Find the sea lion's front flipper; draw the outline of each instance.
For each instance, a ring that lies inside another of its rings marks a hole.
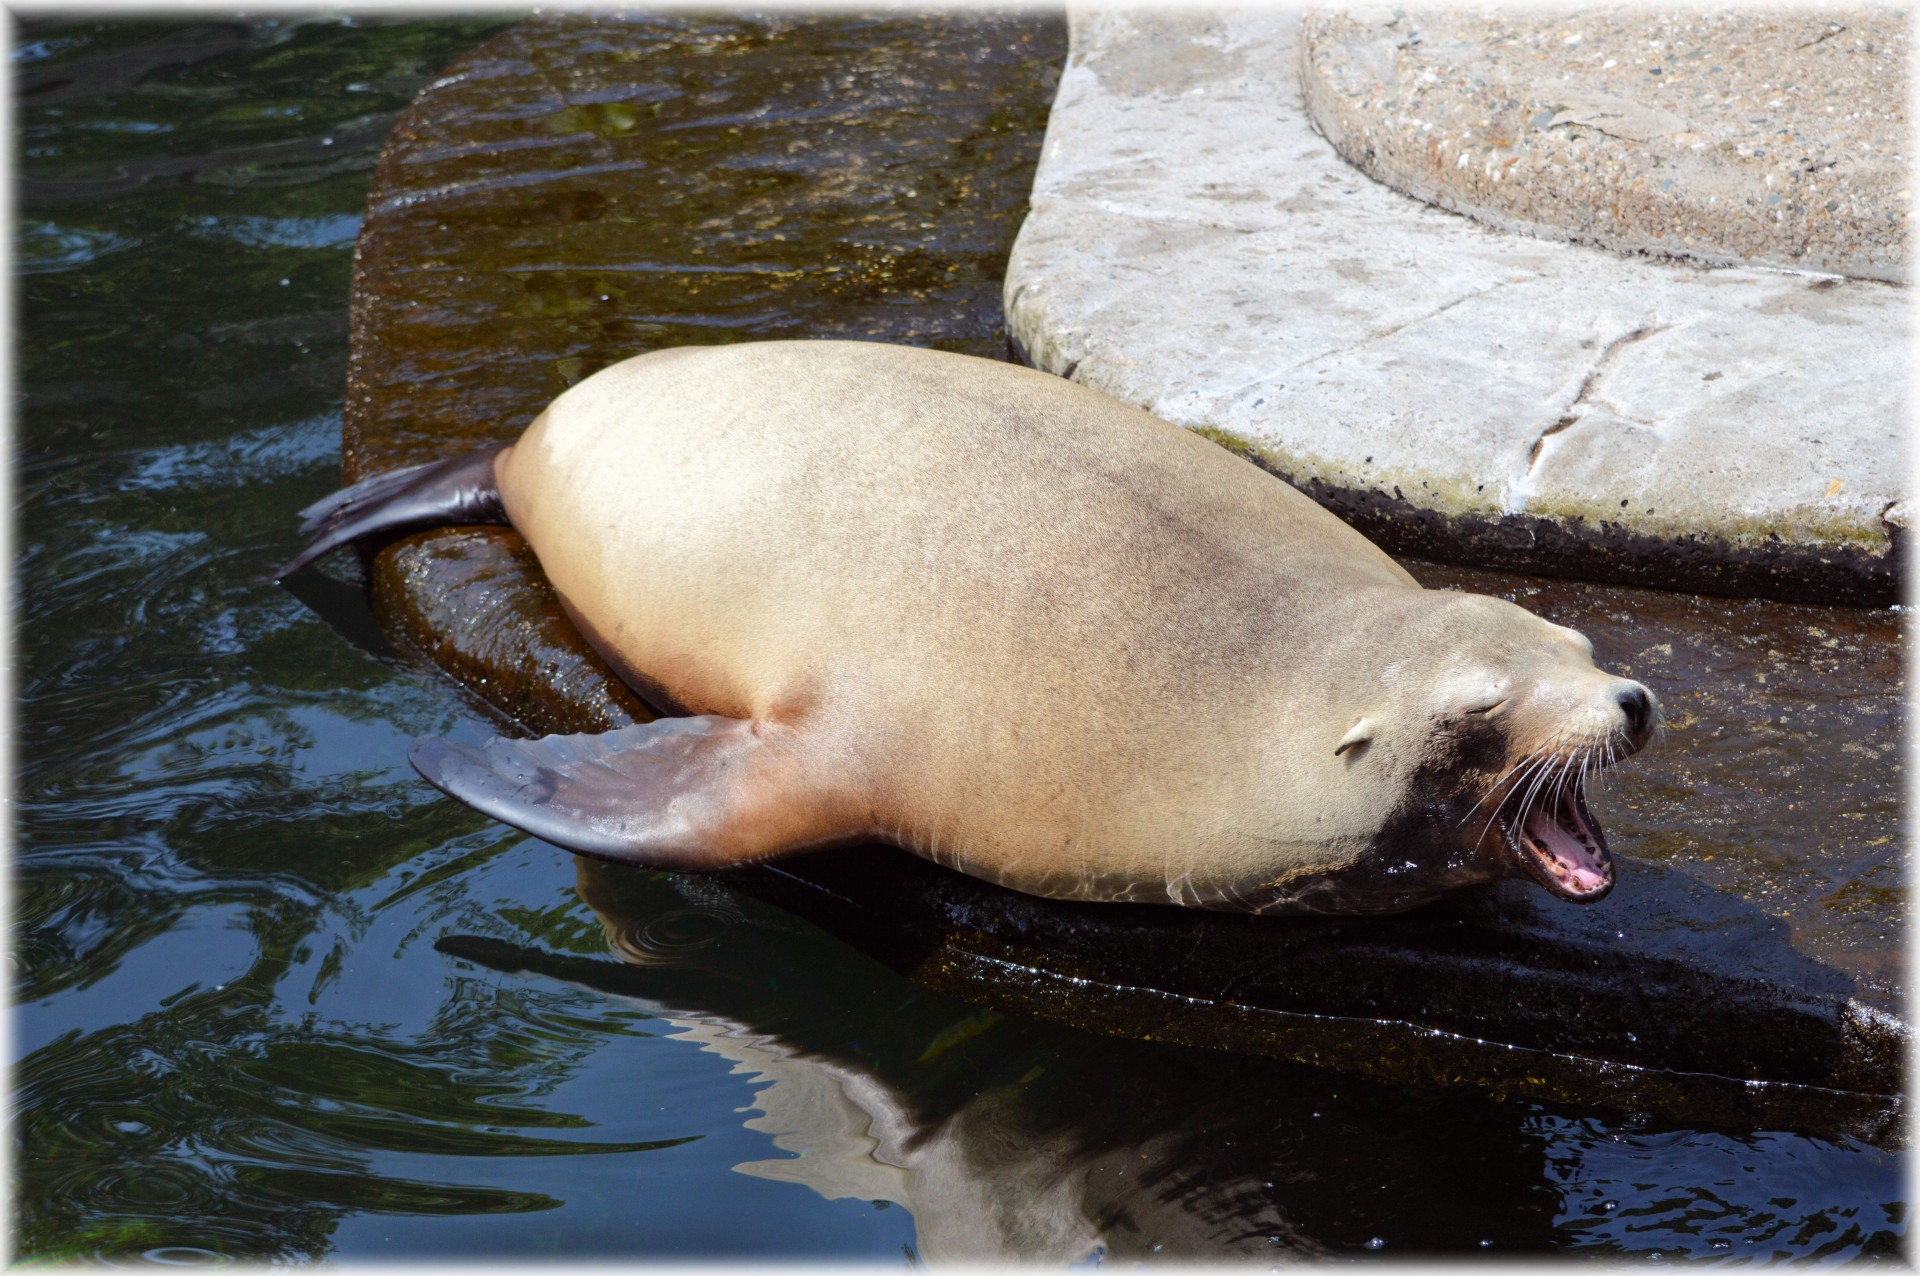
[[[496,739],[476,748],[429,737],[414,742],[409,760],[432,785],[492,817],[564,848],[596,857],[667,869],[714,870],[819,845],[835,835],[820,795],[809,786],[786,729],[723,717],[668,718],[598,734],[548,736],[537,740]]]

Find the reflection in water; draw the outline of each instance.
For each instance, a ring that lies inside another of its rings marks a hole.
[[[737,1163],[740,1174],[803,1185],[827,1200],[893,1201],[913,1214],[919,1255],[927,1260],[1150,1258],[1323,1253],[1369,1247],[1405,1251],[1535,1250],[1553,1245],[1708,1255],[1736,1245],[1745,1257],[1891,1252],[1903,1224],[1896,1158],[1865,1146],[1764,1132],[1741,1136],[1576,1115],[1464,1093],[1440,1096],[1313,1068],[1140,1043],[1113,1042],[990,1012],[874,977],[868,964],[825,935],[712,882],[578,861],[579,887],[627,968],[472,937],[441,940],[442,949],[500,968],[526,970],[614,992],[677,1027],[679,1039],[726,1058],[757,1086],[746,1128],[768,1135],[784,1156]],[[1784,1158],[1805,1168],[1788,1195],[1770,1168]]]
[[[1077,1262],[1098,1254],[1127,1259],[1171,1251],[1169,1256],[1212,1256],[1236,1247],[1314,1253],[1323,1248],[1298,1235],[1252,1181],[1168,1182],[1169,1156],[1153,1139],[1095,1156],[1076,1146],[1070,1134],[1033,1128],[1040,1076],[981,1094],[944,1120],[922,1127],[904,1105],[911,1097],[888,1089],[876,1075],[798,1052],[731,1020],[676,1018],[663,1013],[688,1039],[727,1058],[762,1085],[753,1099],[760,1113],[744,1125],[767,1134],[789,1158],[744,1162],[734,1167],[743,1174],[803,1185],[828,1199],[886,1200],[906,1207],[915,1218],[919,1254],[930,1261]]]

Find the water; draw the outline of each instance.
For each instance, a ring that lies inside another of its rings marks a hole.
[[[1586,1252],[1736,1259],[1893,1253],[1907,1234],[1903,1158],[1876,1147],[1778,1132],[1712,1130],[1371,1082],[1302,1066],[1102,1037],[1018,1019],[924,990],[786,914],[702,880],[586,867],[437,797],[403,763],[414,735],[486,730],[476,710],[436,673],[348,644],[291,596],[251,580],[288,548],[289,510],[331,486],[338,467],[352,243],[376,153],[395,114],[438,69],[508,21],[45,21],[16,29],[16,489],[15,1257],[761,1256],[871,1258],[1016,1251],[1069,1261],[1338,1252]],[[1805,647],[1826,643],[1833,619],[1785,609],[1675,601],[1697,628],[1729,614],[1757,675]],[[1789,747],[1804,722],[1787,721],[1725,749]],[[1880,789],[1854,805],[1887,824]],[[688,57],[713,52],[689,23]]]

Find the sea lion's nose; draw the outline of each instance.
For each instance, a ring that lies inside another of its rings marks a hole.
[[[1615,686],[1615,700],[1625,717],[1630,739],[1636,748],[1644,742],[1651,729],[1654,707],[1652,697],[1645,687],[1636,682],[1622,680]]]

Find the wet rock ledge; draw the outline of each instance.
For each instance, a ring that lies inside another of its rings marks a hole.
[[[1461,577],[1421,566],[1429,583],[1495,589],[1589,632],[1617,668],[1672,686],[1673,758],[1638,787],[1630,777],[1602,811],[1627,862],[1616,894],[1589,910],[1563,906],[1520,884],[1470,894],[1399,918],[1263,919],[1169,908],[1054,904],[999,889],[885,848],[849,848],[726,875],[732,887],[773,901],[927,984],[986,1003],[1105,1032],[1300,1059],[1421,1084],[1466,1085],[1724,1124],[1895,1136],[1905,1038],[1897,853],[1897,780],[1857,787],[1827,730],[1897,762],[1898,628],[1871,612],[1709,605],[1678,595]],[[998,273],[1023,208],[1066,34],[1057,18],[976,14],[923,17],[624,18],[574,15],[536,20],[495,38],[428,87],[396,128],[380,164],[356,256],[344,459],[348,479],[512,436],[559,390],[608,362],[658,345],[772,337],[865,336],[991,355],[1005,350]],[[436,664],[523,731],[589,731],[651,716],[571,630],[524,545],[502,529],[449,529],[397,540],[367,560],[374,608],[395,646]],[[1802,780],[1819,810],[1740,812],[1740,766],[1780,751],[1817,762]],[[1805,735],[1762,693],[1775,657],[1801,662],[1841,711]],[[1846,828],[1845,854],[1806,856],[1782,826]],[[1728,829],[1733,823],[1789,845],[1748,847]]]
[[[1028,217],[1007,268],[1009,326],[1028,360],[1219,438],[1304,489],[1393,551],[1522,571],[1778,598],[1885,605],[1898,599],[1907,525],[1903,426],[1909,304],[1895,277],[1905,256],[1904,58],[1859,52],[1886,76],[1843,70],[1875,28],[1904,48],[1902,18],[1847,25],[1839,10],[1802,18],[1624,15],[1586,9],[1541,17],[1388,8],[1308,15],[1275,11],[1073,12],[1071,53],[1051,119]],[[1835,98],[1780,83],[1759,53],[1801,35],[1789,64]],[[1645,253],[1681,252],[1687,260],[1633,255],[1497,230],[1482,222]],[[1761,261],[1867,274],[1867,279],[1700,262]],[[1777,173],[1779,147],[1806,163]]]

